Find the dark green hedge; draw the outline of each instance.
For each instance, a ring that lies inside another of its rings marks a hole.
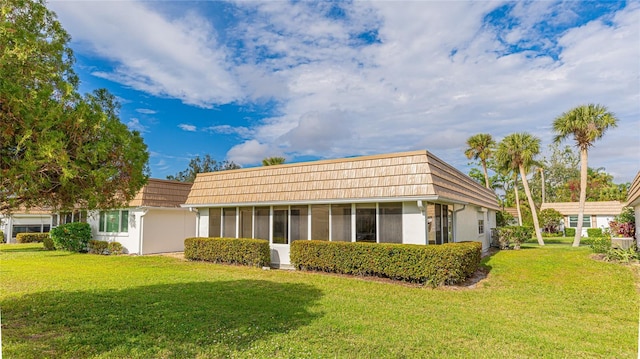
[[[186,259],[207,261],[219,263],[236,264],[261,267],[270,265],[270,250],[268,241],[257,239],[233,238],[207,238],[197,237],[185,239],[185,246],[184,255]]]
[[[16,236],[16,242],[19,243],[39,243],[44,242],[45,238],[49,238],[49,233],[18,233]]]
[[[478,242],[467,242],[425,246],[423,245],[363,243],[353,242],[332,242],[313,240],[309,241],[294,241],[291,246],[290,258],[293,265],[299,270],[312,270],[336,273],[375,276],[439,286],[443,284],[453,284],[462,282],[473,274],[479,267],[481,256],[482,244]]]
[[[61,225],[51,230],[50,234],[56,249],[59,250],[65,250],[75,252],[86,252],[88,243],[91,238],[91,229],[89,223],[75,222]]]
[[[113,242],[98,240],[91,240],[88,242],[87,249],[88,253],[93,254],[101,254],[106,255],[115,254],[115,255],[123,253],[123,246],[118,242]]]
[[[575,237],[576,232],[576,228],[572,228],[568,227],[570,228],[565,228],[565,236],[568,237]]]
[[[590,237],[602,237],[603,235],[603,233],[602,228],[587,228],[587,236]]]

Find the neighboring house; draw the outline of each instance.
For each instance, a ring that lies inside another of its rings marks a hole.
[[[478,241],[483,243],[483,249],[488,250],[490,243],[490,229],[496,227],[496,213],[499,209],[495,193],[426,151],[408,152],[233,170],[198,174],[185,205],[198,211],[196,236],[209,237],[255,238],[269,240],[272,252],[271,261],[274,266],[290,266],[289,250],[291,241],[308,239],[338,241],[419,244],[424,245],[463,241]]]
[[[44,233],[49,232],[53,222],[53,218],[51,214],[51,210],[47,208],[33,208],[27,209],[21,208],[8,215],[4,215],[0,214],[0,228],[4,233],[3,241],[7,243],[16,243],[16,236],[20,233]]]
[[[513,221],[512,219],[511,224],[516,225],[518,225],[519,221],[519,217],[517,208],[515,207],[507,207],[503,210],[513,216]]]
[[[636,175],[629,189],[627,197],[627,202],[624,206],[629,206],[634,208],[636,228],[640,227],[640,170]],[[638,230],[636,230],[636,240],[638,237]],[[637,247],[640,248],[640,242]]]
[[[587,228],[596,228],[609,229],[609,222],[613,220],[615,216],[619,215],[624,207],[623,203],[619,201],[602,201],[598,202],[585,202],[585,205],[583,221],[582,236],[587,236]],[[542,203],[541,210],[549,208],[555,209],[564,216],[564,228],[577,228],[579,202],[559,202],[555,203]]]
[[[196,214],[187,208],[182,208],[180,205],[185,203],[192,184],[158,179],[149,179],[147,184],[142,188],[126,208],[103,211],[90,211],[87,221],[91,226],[94,239],[120,242],[128,253],[147,254],[180,251],[184,250],[184,239],[195,235],[196,219]]]

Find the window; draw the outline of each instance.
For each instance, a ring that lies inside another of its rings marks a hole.
[[[478,234],[484,234],[484,221],[483,219],[479,219],[478,222]]]
[[[129,212],[128,210],[113,210],[111,211],[104,211],[100,212],[99,219],[99,232],[116,233],[120,232],[124,233],[128,232]]]
[[[428,244],[441,244],[453,241],[453,212],[448,205],[433,203],[427,203],[428,239]]]
[[[269,207],[255,207],[255,231],[254,238],[259,239],[269,240],[269,221],[270,211]]]
[[[311,220],[311,239],[316,240],[329,240],[329,205],[311,205],[311,212],[312,215]]]
[[[223,208],[223,237],[228,238],[236,238],[236,208]]]
[[[291,230],[290,228],[291,241],[300,240],[308,240],[308,206],[291,206],[290,211]]]
[[[402,203],[379,203],[379,243],[402,243]]]
[[[331,205],[331,241],[342,241],[351,242],[351,204],[341,204],[339,205]]]
[[[569,227],[576,228],[577,228],[578,222],[578,215],[571,215],[573,216],[569,216]],[[584,214],[582,227],[585,228],[590,228],[591,226],[591,215]]]
[[[209,237],[221,237],[221,208],[210,208],[209,211]]]
[[[252,223],[253,209],[250,207],[243,207],[245,208],[240,208],[239,212],[240,216],[239,238],[252,238],[253,233],[252,232]]]
[[[376,236],[376,211],[375,204],[356,204],[356,242],[370,242],[377,243]]]
[[[274,207],[273,214],[273,244],[289,244],[288,237],[288,208],[284,207]]]
[[[79,211],[77,210],[72,212],[61,212],[59,215],[59,224],[64,224],[77,222],[81,222],[86,223],[87,221],[87,211]],[[58,219],[56,215],[54,215],[54,226],[58,226]]]
[[[36,224],[34,225],[13,225],[12,234],[13,238],[16,238],[17,234],[22,233],[46,233],[50,231],[50,225],[46,224]]]

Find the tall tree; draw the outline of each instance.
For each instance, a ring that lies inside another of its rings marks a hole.
[[[554,142],[560,143],[571,135],[580,151],[580,193],[578,215],[578,222],[575,237],[573,243],[574,248],[579,246],[582,232],[582,223],[584,215],[584,208],[586,199],[588,166],[588,151],[589,147],[593,146],[594,142],[602,137],[608,129],[617,126],[617,117],[604,106],[593,104],[589,104],[576,107],[562,114],[555,119],[553,123],[553,128],[555,133]]]
[[[496,144],[491,135],[482,133],[471,136],[467,140],[467,147],[465,150],[465,156],[469,159],[480,160],[483,170],[486,188],[490,188],[489,178],[487,168],[487,160],[492,156],[495,145]]]
[[[533,219],[534,227],[536,235],[539,245],[545,245],[542,238],[536,209],[527,180],[527,172],[535,163],[535,157],[540,153],[540,139],[527,133],[515,133],[505,137],[500,143],[496,152],[496,158],[502,167],[509,168],[519,172],[528,201]]]
[[[262,165],[265,166],[270,166],[275,165],[284,164],[286,160],[284,157],[269,157],[262,160]]]
[[[197,174],[200,173],[215,172],[220,171],[237,169],[241,168],[240,166],[231,161],[226,160],[219,162],[211,158],[210,154],[206,154],[203,158],[197,156],[191,159],[186,169],[177,173],[176,175],[170,175],[166,177],[166,179],[184,182],[194,182]]]
[[[83,96],[78,93],[78,78],[73,69],[74,60],[72,51],[67,44],[70,38],[57,20],[55,14],[47,9],[43,0],[3,0],[0,9],[0,121],[0,211],[9,212],[19,207],[48,206],[59,209],[81,206],[89,209],[118,207],[132,199],[148,178],[148,151],[139,133],[129,130],[118,118],[119,106],[114,97],[104,89]]]

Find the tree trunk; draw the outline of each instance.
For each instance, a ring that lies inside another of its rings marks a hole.
[[[516,203],[516,207],[518,216],[518,222],[521,227],[522,225],[522,216],[520,206],[519,196],[517,184],[517,173],[514,173],[514,191]]]
[[[537,215],[537,211],[529,188],[524,168],[521,164],[519,167],[520,173],[525,191],[531,211],[533,219],[534,224],[534,228],[537,240],[539,245],[544,246],[544,242],[541,234],[540,227]]]
[[[580,162],[581,166],[580,171],[580,192],[578,214],[578,220],[575,237],[573,243],[573,247],[579,247],[581,238],[583,223],[584,214],[584,210],[586,199],[587,176],[588,166],[588,153],[586,147],[582,148],[581,146],[580,153]]]
[[[482,160],[482,163],[485,180],[485,184],[486,188],[490,188],[489,181],[488,173],[487,168],[486,161]]]

